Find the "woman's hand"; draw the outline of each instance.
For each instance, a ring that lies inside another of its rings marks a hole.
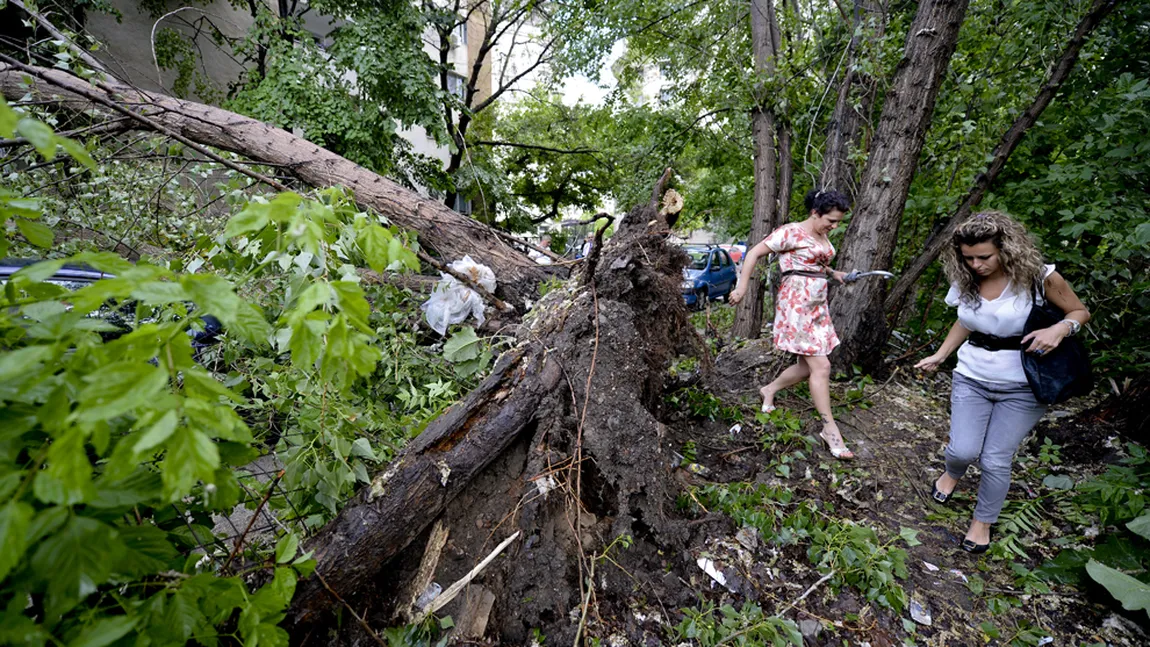
[[[832,270],[832,275],[834,280],[835,280],[840,284],[845,284],[845,278],[847,274],[845,272],[837,271]]]
[[[919,361],[914,367],[915,369],[919,369],[931,372],[936,371],[945,360],[947,356],[945,354],[935,353]]]
[[[729,303],[734,304],[738,304],[742,300],[745,295],[745,287],[741,286],[732,291],[728,296]]]
[[[1026,352],[1033,352],[1039,355],[1044,354],[1058,347],[1060,343],[1069,333],[1069,327],[1065,324],[1059,322],[1050,327],[1043,329],[1034,331],[1023,337],[1021,344],[1030,344],[1025,349]]]

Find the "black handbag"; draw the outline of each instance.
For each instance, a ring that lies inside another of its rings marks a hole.
[[[1031,352],[1022,352],[1022,364],[1027,380],[1036,399],[1042,404],[1055,404],[1089,393],[1093,387],[1093,378],[1090,361],[1085,346],[1079,339],[1069,336],[1064,338],[1056,348],[1041,355]],[[1032,292],[1034,304],[1023,329],[1023,335],[1055,325],[1065,318],[1065,313],[1058,307],[1043,297],[1042,304],[1038,303],[1039,290],[1037,283]]]

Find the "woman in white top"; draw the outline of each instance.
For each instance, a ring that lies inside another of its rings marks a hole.
[[[1057,347],[1065,337],[1074,334],[1091,318],[1087,309],[1053,265],[1044,265],[1039,251],[1021,224],[998,211],[977,214],[955,229],[950,249],[944,252],[944,267],[951,286],[945,302],[958,309],[958,319],[937,352],[916,364],[916,368],[934,371],[958,348],[958,362],[952,379],[950,440],[945,453],[947,470],[935,481],[932,497],[944,504],[971,463],[978,459],[982,472],[973,519],[961,547],[971,553],[986,552],[990,543],[990,527],[997,519],[1008,491],[1013,457],[1019,445],[1045,411],[1028,386],[1021,362],[1021,352],[1045,353]],[[1048,328],[1021,335],[1034,301],[1046,298],[1066,313],[1064,320]]]

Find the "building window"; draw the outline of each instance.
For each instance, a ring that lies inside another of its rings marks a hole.
[[[447,91],[451,94],[463,100],[466,86],[466,79],[461,75],[449,71],[447,78]]]
[[[455,197],[455,201],[454,210],[464,215],[470,215],[472,212],[472,204],[471,200],[457,194]]]
[[[455,27],[453,32],[454,44],[456,46],[466,46],[468,42],[467,37],[467,24],[465,20]]]

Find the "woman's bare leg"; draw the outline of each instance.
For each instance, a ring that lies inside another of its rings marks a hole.
[[[830,380],[831,366],[829,359],[824,356],[803,356],[800,361],[806,362],[810,376],[810,391],[816,408],[823,423],[823,429],[820,435],[826,441],[837,458],[850,458],[854,455],[848,450],[835,421],[832,413],[829,384]]]
[[[779,391],[799,383],[805,380],[809,377],[810,373],[808,366],[804,363],[803,358],[800,356],[799,360],[793,365],[784,370],[776,379],[766,386],[761,388],[760,392],[763,398],[763,408],[766,410],[773,408],[773,398]]]

